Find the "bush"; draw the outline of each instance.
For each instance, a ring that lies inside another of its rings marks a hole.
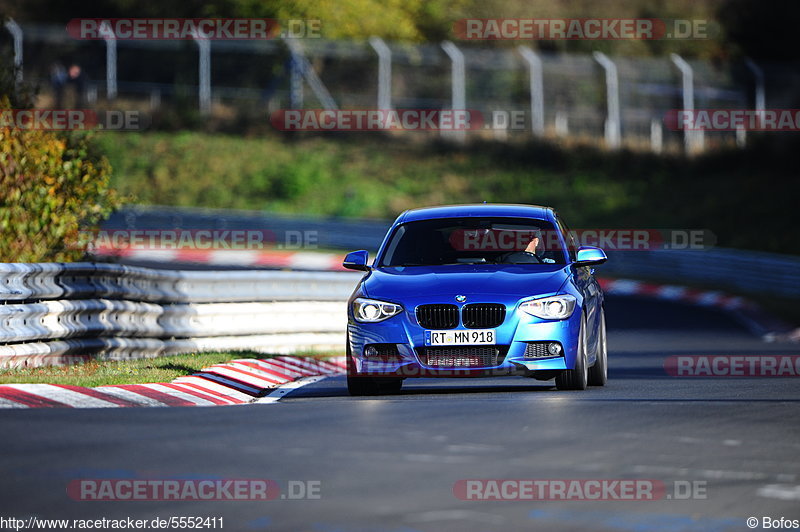
[[[78,133],[59,133],[0,126],[0,262],[75,261],[81,258],[88,243],[88,234],[82,230],[90,229],[110,214],[111,210],[118,205],[118,199],[109,186],[111,169],[105,157],[99,155],[93,147],[90,135]],[[0,109],[7,110],[12,105],[7,97],[1,97]]]

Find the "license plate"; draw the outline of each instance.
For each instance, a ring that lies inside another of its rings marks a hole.
[[[496,333],[494,329],[474,329],[472,330],[425,331],[425,346],[475,345],[496,345]]]

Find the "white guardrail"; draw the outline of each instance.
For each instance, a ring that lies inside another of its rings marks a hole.
[[[103,263],[0,263],[0,368],[64,364],[90,359],[124,359],[203,351],[249,349],[283,353],[300,351],[343,349],[346,323],[345,303],[361,274],[344,272],[224,271],[181,271],[159,270]]]

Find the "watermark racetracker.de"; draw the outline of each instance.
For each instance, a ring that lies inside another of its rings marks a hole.
[[[664,369],[667,374],[674,377],[800,377],[800,355],[674,355],[666,358],[664,362]]]
[[[484,126],[483,116],[479,111],[467,109],[444,110],[436,109],[400,109],[396,110],[376,109],[347,109],[337,110],[315,109],[284,109],[273,112],[270,116],[270,122],[273,128],[282,131],[388,131],[392,130],[415,131],[463,131],[479,129]]]
[[[270,479],[226,479],[212,478],[190,479],[158,478],[111,478],[89,479],[73,479],[67,484],[66,491],[68,497],[77,501],[268,501],[280,499],[287,500],[318,500],[322,498],[322,484],[320,480],[288,480],[283,487],[278,481]]]
[[[107,131],[138,131],[146,129],[152,123],[148,114],[137,110],[105,110],[83,109],[0,109],[0,128],[7,128],[23,130],[66,131],[98,130]]]
[[[102,230],[80,232],[77,244],[89,243],[91,250],[263,250],[272,248],[289,250],[308,249],[317,249],[319,238],[317,230],[293,230],[287,229],[276,231],[261,229],[121,229]]]
[[[322,21],[318,19],[295,19],[281,20],[265,18],[81,18],[70,20],[67,25],[67,33],[73,38],[79,40],[95,40],[111,38],[130,40],[187,40],[198,39],[221,40],[267,40],[281,38],[321,38]]]
[[[536,18],[466,18],[455,21],[452,32],[461,40],[649,40],[676,39],[707,39],[718,35],[718,28],[715,22],[703,19],[619,18],[560,18],[556,19]]]
[[[733,131],[738,130],[768,132],[775,132],[800,131],[800,109],[766,109],[762,110],[744,109],[696,109],[692,110],[672,109],[665,114],[664,121],[667,128],[674,131],[687,130],[722,131]]]
[[[676,480],[669,482],[652,479],[618,479],[596,478],[594,479],[463,479],[455,482],[452,489],[454,497],[467,501],[641,501],[707,499],[707,481]]]

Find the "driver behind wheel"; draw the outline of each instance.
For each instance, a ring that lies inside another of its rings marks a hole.
[[[531,231],[530,239],[524,250],[517,250],[505,253],[497,257],[496,262],[508,264],[539,264],[543,263],[550,264],[557,262],[553,258],[547,257],[548,253],[541,248],[542,238],[541,231],[538,229]]]

